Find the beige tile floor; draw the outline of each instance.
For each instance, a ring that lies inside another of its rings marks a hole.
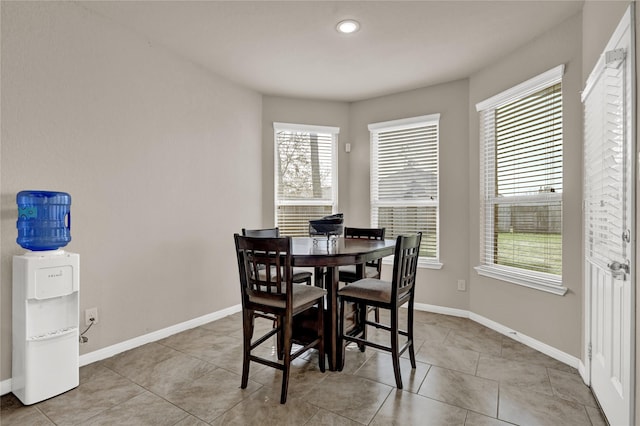
[[[287,405],[279,404],[280,371],[252,363],[248,388],[240,390],[241,354],[241,318],[236,314],[81,368],[79,387],[43,402],[25,407],[11,393],[1,398],[0,422],[1,426],[20,425],[174,425],[182,426],[211,425],[464,425],[468,426],[491,425],[606,425],[605,421],[588,387],[584,385],[576,370],[530,348],[467,319],[416,311],[415,330],[417,368],[412,371],[406,353],[401,365],[405,390],[396,389],[389,355],[369,348],[363,354],[355,348],[348,348],[345,368],[342,372],[320,372],[317,366],[317,353],[312,350],[296,361],[291,375]],[[370,332],[370,338],[384,341],[384,331]],[[265,347],[265,354],[272,352],[273,347]],[[260,327],[270,327],[265,321]]]

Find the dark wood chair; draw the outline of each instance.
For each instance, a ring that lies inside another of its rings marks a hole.
[[[255,362],[278,369],[283,372],[280,403],[284,404],[286,400],[291,362],[311,348],[318,348],[320,371],[325,372],[324,326],[324,299],[326,291],[318,287],[293,283],[293,269],[291,265],[291,237],[266,238],[262,237],[246,237],[234,234],[239,271],[242,303],[243,331],[243,362],[241,388],[246,389],[248,382],[250,362]],[[295,341],[303,346],[292,353],[294,317],[310,310],[315,316],[315,335],[306,342]],[[279,336],[278,341],[282,340],[282,361],[256,356],[252,351],[275,335]],[[254,321],[256,317],[265,315],[277,317],[277,326],[271,329],[263,335],[254,339]],[[265,271],[264,275],[255,272],[259,270]]]
[[[422,233],[418,233],[411,235],[398,235],[395,250],[392,282],[378,279],[366,278],[354,282],[344,287],[338,291],[339,303],[339,325],[338,346],[343,354],[342,359],[344,363],[344,344],[349,341],[368,346],[391,353],[396,383],[398,390],[403,388],[400,369],[400,356],[409,348],[411,367],[416,369],[415,354],[413,339],[413,326],[415,282]],[[373,322],[368,320],[365,313],[360,320],[363,327],[370,325],[390,332],[390,347],[369,341],[365,338],[344,333],[344,309],[346,301],[360,305],[359,312],[366,312],[367,306],[372,306],[390,310],[390,325],[382,324],[377,321]],[[404,303],[408,303],[408,317],[406,330],[401,330],[399,326],[399,309]],[[405,336],[407,340],[403,346],[399,348],[399,336]]]
[[[351,283],[363,278],[381,278],[381,273],[382,259],[376,259],[363,265],[351,265],[339,267],[339,282]],[[377,240],[384,240],[385,234],[385,228],[364,228],[344,227],[344,238],[359,238]],[[380,321],[378,308],[373,308],[376,323]],[[363,268],[363,274],[361,277],[357,268]]]
[[[248,229],[242,228],[242,236],[258,237],[269,238],[276,237],[280,237],[279,227],[274,228],[258,229]],[[302,268],[294,267],[294,271],[293,280],[294,283],[305,283],[311,286],[312,280],[312,273],[309,271]]]

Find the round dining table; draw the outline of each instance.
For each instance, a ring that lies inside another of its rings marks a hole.
[[[356,265],[356,273],[362,278],[364,274],[364,263],[370,261],[392,255],[395,249],[396,240],[374,240],[354,238],[316,236],[314,237],[292,237],[292,258],[293,266],[300,267],[314,267],[315,285],[324,287],[327,292],[326,314],[327,324],[325,335],[325,346],[328,359],[328,366],[331,371],[342,365],[342,351],[337,348],[338,330],[338,305],[337,294],[339,282],[338,266]]]

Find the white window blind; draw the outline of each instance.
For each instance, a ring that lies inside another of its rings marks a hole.
[[[619,194],[624,193],[623,186],[625,182],[624,171],[627,160],[624,150],[624,120],[619,119],[624,116],[625,85],[624,66],[604,65],[598,63],[601,69],[596,78],[590,81],[583,94],[584,109],[585,169],[584,173],[585,221],[585,228],[587,235],[585,242],[585,255],[589,257],[591,262],[597,263],[600,267],[608,269],[608,263],[613,259],[627,259],[631,256],[627,251],[628,245],[623,243],[622,236],[626,234],[627,225],[624,213],[629,200],[625,200]]]
[[[561,79],[563,70],[561,66],[477,105],[480,114],[481,154],[481,266],[475,269],[481,274],[561,294],[566,290],[561,287],[562,263],[562,187],[563,173],[562,94]]]
[[[420,251],[421,264],[438,264],[439,182],[438,174],[439,128],[439,114],[434,114],[406,119],[370,124],[372,158],[371,163],[371,223],[373,227],[386,227],[386,238],[394,238],[400,234],[421,231],[423,235]]]
[[[336,212],[337,206],[337,156],[336,147],[339,128],[334,127],[278,123],[274,123],[275,166],[275,214],[276,224],[280,229],[281,234],[292,236],[308,236],[308,220],[317,219]]]

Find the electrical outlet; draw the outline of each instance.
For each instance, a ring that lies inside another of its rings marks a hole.
[[[93,323],[96,324],[99,322],[98,313],[98,309],[97,307],[93,307],[85,310],[85,325],[90,325],[92,321],[91,320],[92,317],[94,319]]]
[[[459,291],[466,291],[466,281],[464,280],[458,280],[457,285],[458,292]]]

